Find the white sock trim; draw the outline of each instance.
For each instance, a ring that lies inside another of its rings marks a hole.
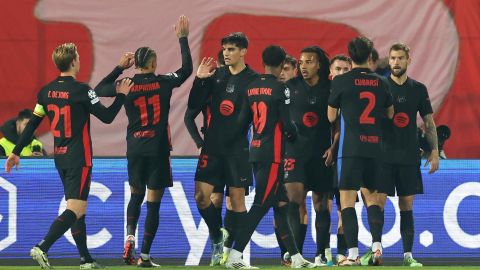
[[[349,248],[348,251],[348,259],[355,260],[359,256],[359,252],[358,247],[354,247],[356,248]]]

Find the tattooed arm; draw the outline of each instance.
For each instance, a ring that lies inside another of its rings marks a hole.
[[[438,143],[438,139],[437,135],[435,122],[434,122],[432,114],[428,114],[423,117],[423,120],[425,124],[425,136],[429,145],[431,149],[431,152],[429,156],[425,165],[429,163],[431,164],[429,173],[434,173],[439,167],[439,160]]]

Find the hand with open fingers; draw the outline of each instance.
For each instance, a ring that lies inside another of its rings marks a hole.
[[[116,89],[117,93],[120,93],[126,95],[130,92],[130,90],[134,84],[131,79],[127,78],[124,78],[126,79],[122,79],[118,84],[117,82]]]
[[[204,57],[201,62],[197,70],[197,77],[202,79],[205,78],[211,77],[215,72],[215,66],[216,68],[215,60],[211,57]]]
[[[430,162],[430,168],[429,173],[431,174],[437,171],[439,167],[439,154],[438,150],[432,150],[425,164],[426,167]]]
[[[189,22],[188,18],[184,15],[181,15],[176,25],[173,26],[175,32],[178,38],[185,37],[187,37],[189,33]]]
[[[17,171],[19,167],[20,160],[19,156],[16,155],[12,153],[12,155],[11,153],[5,163],[5,171],[8,173],[10,173],[11,170],[14,165]]]
[[[331,147],[327,149],[322,157],[325,158],[325,164],[327,167],[332,165],[333,164],[334,154],[333,150]]]
[[[125,52],[121,57],[119,62],[118,67],[122,69],[127,69],[131,67],[134,63],[134,53],[130,52]]]

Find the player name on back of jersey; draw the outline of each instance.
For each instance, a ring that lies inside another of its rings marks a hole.
[[[271,96],[272,94],[272,89],[270,88],[251,88],[253,89],[248,89],[248,96],[261,95],[266,95]]]
[[[379,85],[379,79],[355,79],[354,82],[356,86],[367,86],[378,87]]]
[[[159,82],[152,82],[154,83],[144,84],[137,84],[132,87],[130,91],[131,92],[146,92],[156,90],[160,88],[160,86]]]
[[[49,98],[62,99],[69,99],[69,92],[67,91],[53,90],[49,90],[47,94],[48,99]]]

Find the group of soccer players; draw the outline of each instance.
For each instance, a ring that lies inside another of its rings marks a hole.
[[[195,178],[195,198],[199,212],[207,224],[212,244],[211,266],[223,264],[229,269],[254,269],[242,259],[242,253],[263,216],[273,207],[276,234],[282,251],[282,260],[293,268],[309,268],[334,264],[329,244],[332,202],[335,195],[339,212],[337,265],[342,266],[361,264],[358,249],[358,224],[354,207],[359,189],[367,207],[368,219],[373,241],[371,249],[362,259],[365,264],[381,265],[382,261],[381,241],[386,197],[398,194],[401,213],[401,232],[405,253],[404,265],[422,266],[411,257],[414,233],[412,208],[414,195],[424,193],[419,166],[420,158],[416,132],[416,113],[420,113],[425,123],[426,135],[432,150],[428,160],[431,164],[431,173],[438,169],[438,144],[428,93],[424,85],[408,77],[406,73],[410,60],[409,49],[405,44],[395,43],[389,51],[391,75],[387,80],[368,69],[372,59],[373,42],[363,37],[355,38],[348,45],[349,57],[341,55],[329,59],[327,53],[317,45],[301,49],[298,60],[288,56],[282,47],[272,44],[262,52],[263,74],[257,74],[245,62],[248,45],[248,38],[239,31],[225,36],[221,41],[221,66],[211,57],[202,58],[188,100],[185,123],[200,152]],[[131,195],[127,210],[127,233],[123,258],[126,264],[135,264],[140,267],[159,267],[151,258],[150,249],[159,225],[159,210],[165,187],[172,186],[170,159],[171,147],[168,120],[172,90],[184,83],[193,71],[192,60],[188,43],[189,21],[181,15],[174,29],[181,47],[182,67],[176,71],[165,75],[156,75],[157,53],[149,47],[139,47],[136,52],[123,54],[118,66],[93,89],[75,80],[81,61],[74,44],[62,44],[55,49],[52,58],[61,75],[40,90],[34,115],[5,164],[7,172],[19,164],[19,154],[45,115],[49,118],[55,145],[55,163],[63,184],[68,207],[52,224],[47,234],[31,251],[30,255],[44,269],[50,269],[47,253],[52,244],[70,228],[81,257],[80,269],[104,268],[89,255],[86,243],[85,215],[91,178],[92,156],[89,116],[93,114],[103,122],[111,123],[123,104],[128,118],[127,147],[128,172]],[[315,222],[317,249],[315,263],[305,260],[302,255],[307,226],[306,195],[311,190],[316,218]],[[146,192],[147,210],[141,252],[137,261],[135,252],[137,224]],[[255,178],[255,197],[252,207],[247,211],[244,198]],[[204,116],[203,139],[199,133],[193,119],[202,111]],[[117,80],[123,71],[134,65],[137,71],[132,78]],[[114,103],[106,109],[99,100],[99,96],[115,97]],[[221,213],[224,189],[227,196],[227,209],[223,226]]]

